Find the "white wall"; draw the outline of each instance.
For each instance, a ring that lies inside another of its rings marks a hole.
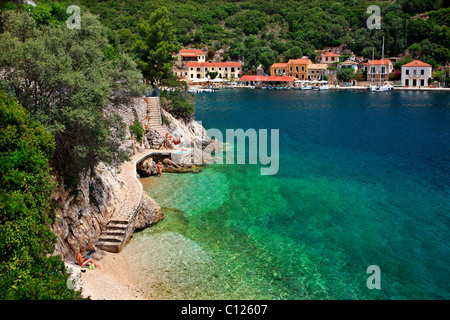
[[[409,79],[409,82],[408,87],[413,87],[413,81],[415,78],[416,82],[416,87],[422,86],[421,81],[419,80],[424,80],[424,84],[423,86],[428,87],[428,80],[431,76],[432,71],[432,67],[402,67],[401,70],[401,85],[403,86],[407,86],[406,83],[406,79]],[[424,74],[422,75],[420,70],[424,70]],[[406,74],[407,69],[409,71],[409,75]],[[414,74],[414,71],[416,71],[416,74]]]

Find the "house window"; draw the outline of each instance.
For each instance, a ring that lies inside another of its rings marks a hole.
[[[421,69],[421,75],[424,75],[424,69]]]
[[[290,66],[289,69],[289,71],[293,72],[292,71],[292,66]]]
[[[197,68],[197,72],[200,72],[200,68]]]
[[[409,75],[409,69],[406,69],[406,75]]]
[[[200,78],[202,76],[199,74],[197,74],[197,78]]]
[[[295,68],[295,72],[298,72],[299,70],[297,65]]]
[[[413,71],[414,76],[415,74],[416,76],[417,71],[415,68]]]
[[[192,72],[193,70],[195,69],[191,67],[192,68],[190,68]]]
[[[219,69],[220,72],[222,70],[220,66]]]
[[[191,74],[191,78],[193,78],[193,76],[195,75]]]
[[[301,70],[304,71],[305,69],[304,65],[303,67],[302,65]]]

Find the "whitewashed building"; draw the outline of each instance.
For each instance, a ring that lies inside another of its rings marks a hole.
[[[419,60],[415,60],[411,62],[406,64],[401,67],[401,85],[404,87],[428,87],[428,81],[432,74],[432,66]]]

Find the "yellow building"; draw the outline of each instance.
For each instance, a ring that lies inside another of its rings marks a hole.
[[[274,63],[271,67],[271,76],[286,76],[287,74],[287,63]]]
[[[290,59],[287,63],[287,72],[286,76],[292,76],[298,79],[299,80],[305,80],[307,79],[307,75],[308,67],[313,62],[308,58],[303,58],[299,59]]]
[[[274,63],[271,67],[271,76],[285,76],[294,77],[300,80],[306,80],[308,73],[308,66],[312,64],[312,61],[308,58],[302,58],[300,59],[291,59],[286,63]]]

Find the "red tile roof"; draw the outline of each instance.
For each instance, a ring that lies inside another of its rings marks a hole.
[[[189,67],[201,67],[201,64],[198,62],[188,62],[187,65]]]
[[[290,59],[287,64],[305,64],[312,63],[310,59]]]
[[[244,75],[238,80],[241,81],[254,81],[271,82],[269,81],[276,82],[289,82],[294,81],[294,77],[282,76],[270,76],[252,75]]]
[[[419,60],[415,60],[402,66],[403,67],[432,67],[431,65],[423,62]]]
[[[218,62],[213,64],[217,65],[215,66],[222,67],[240,67],[241,65],[241,63],[239,62]]]
[[[181,49],[179,52],[181,56],[186,57],[198,57],[200,55],[204,56],[205,54],[202,50],[194,49]]]
[[[325,56],[329,56],[332,57],[330,56],[339,57],[339,55],[333,52],[326,52],[322,54]]]
[[[202,62],[188,62],[187,65],[189,67],[240,67],[242,63],[238,62]]]
[[[388,65],[393,63],[388,59],[381,59],[379,60],[370,60],[366,63],[365,63],[362,65],[369,66],[373,64],[374,65]]]
[[[287,67],[287,63],[275,63],[271,66],[277,68],[282,68]]]

